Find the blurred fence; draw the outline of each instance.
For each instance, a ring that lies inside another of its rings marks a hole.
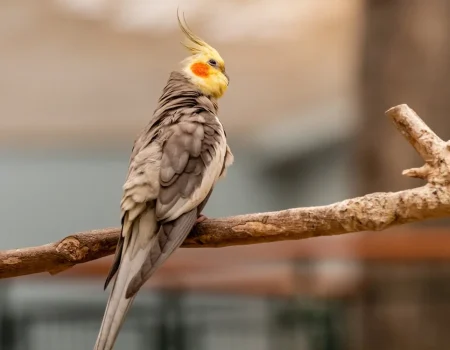
[[[130,313],[117,341],[116,348],[133,350],[148,349],[162,350],[215,349],[247,349],[251,350],[302,349],[340,349],[333,327],[337,313],[323,304],[301,306],[290,299],[255,297],[235,297],[204,295],[194,297],[195,303],[187,301],[193,296],[165,291],[159,294],[157,301],[146,306],[134,307]],[[55,302],[49,303],[41,303],[18,313],[5,308],[1,315],[1,349],[16,350],[33,350],[92,349],[104,310],[104,303],[98,303],[93,307],[91,303]],[[4,295],[3,302],[7,302],[8,296]]]

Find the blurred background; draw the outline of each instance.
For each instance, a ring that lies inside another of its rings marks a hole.
[[[191,28],[218,49],[226,61],[231,87],[220,103],[220,113],[236,160],[226,179],[218,185],[204,213],[212,217],[326,204],[375,191],[394,191],[422,185],[421,181],[401,177],[401,170],[423,164],[421,160],[384,115],[385,109],[406,102],[444,139],[450,139],[449,99],[450,65],[450,2],[443,0],[222,0],[1,0],[0,5],[0,218],[2,225],[0,250],[44,244],[76,232],[119,225],[119,205],[133,140],[149,119],[169,74],[185,56],[176,19],[177,5],[185,12]],[[300,241],[218,249],[180,249],[140,292],[117,343],[116,349],[220,349],[272,350],[391,349],[445,349],[450,341],[450,236],[446,220],[375,233],[370,232]],[[46,274],[0,281],[0,350],[93,349],[108,294],[101,289],[112,259],[108,258],[75,267],[54,277]]]

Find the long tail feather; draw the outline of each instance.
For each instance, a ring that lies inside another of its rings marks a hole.
[[[148,209],[132,223],[131,234],[125,237],[120,264],[109,298],[102,323],[94,350],[111,350],[113,347],[126,315],[134,300],[135,295],[129,298],[126,297],[126,292],[131,280],[141,269],[146,260],[149,253],[155,242],[156,221],[153,209]]]
[[[132,233],[124,237],[121,260],[108,302],[102,324],[94,350],[111,350],[114,344],[125,317],[138,291],[151,276],[181,244],[194,226],[197,216],[197,207],[182,215],[177,219],[169,223],[158,225],[155,216],[154,209],[148,209],[132,223]]]

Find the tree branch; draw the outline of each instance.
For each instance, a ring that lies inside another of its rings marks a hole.
[[[406,105],[400,105],[390,109],[386,112],[402,135],[408,140],[425,161],[425,165],[420,168],[405,170],[403,174],[428,180],[426,185],[418,188],[392,193],[374,193],[325,206],[293,209],[275,212],[251,214],[219,219],[207,220],[197,226],[185,241],[182,247],[219,247],[289,240],[293,240],[371,230],[383,230],[391,226],[430,219],[450,216],[450,143],[442,141],[419,117],[415,112]],[[0,252],[0,279],[43,272],[57,273],[77,264],[97,259],[114,253],[120,229],[112,228],[74,234],[63,239],[62,241],[41,246]]]

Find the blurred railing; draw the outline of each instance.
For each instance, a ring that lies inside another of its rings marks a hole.
[[[295,307],[287,300],[269,298],[253,297],[252,302],[259,301],[259,308],[254,314],[255,307],[242,306],[246,298],[204,295],[210,305],[186,305],[184,292],[171,293],[167,291],[160,293],[158,302],[133,308],[129,315],[117,342],[117,348],[134,350],[153,349],[157,350],[224,349],[274,350],[279,349],[338,349],[330,323],[333,323],[334,312],[323,307]],[[39,308],[29,309],[22,313],[7,312],[2,314],[2,340],[1,349],[16,350],[33,350],[92,349],[104,310],[104,303],[98,303],[94,306],[88,303],[72,302],[56,302],[39,305]]]

